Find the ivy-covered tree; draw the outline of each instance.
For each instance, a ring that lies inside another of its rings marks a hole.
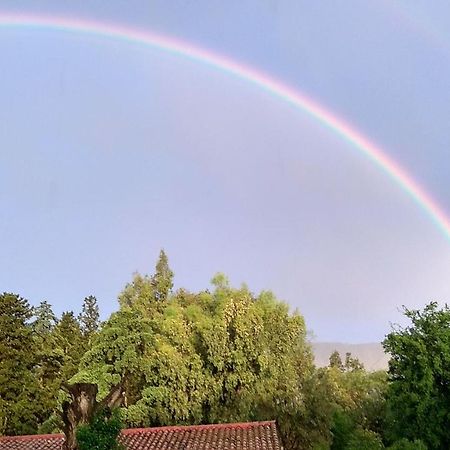
[[[94,383],[63,383],[62,388],[67,395],[62,404],[62,410],[60,414],[63,422],[62,429],[65,435],[63,450],[119,450],[116,439],[121,427],[121,422],[117,420],[119,416],[111,417],[110,413],[116,410],[123,402],[123,389],[124,379],[110,389],[107,395],[103,397],[101,401],[97,400],[98,386]]]

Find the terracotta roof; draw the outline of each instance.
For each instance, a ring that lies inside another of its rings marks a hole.
[[[127,450],[233,450],[281,450],[282,448],[274,420],[266,422],[259,422],[232,424],[222,424],[187,426],[177,426],[150,428],[132,429],[123,430],[120,437],[121,443],[125,445]],[[64,437],[58,433],[53,435],[37,435],[0,438],[0,450],[61,450]]]

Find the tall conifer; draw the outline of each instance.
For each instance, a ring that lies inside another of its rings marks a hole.
[[[156,266],[155,273],[152,280],[152,283],[154,287],[154,294],[155,300],[160,301],[166,300],[173,287],[173,273],[169,266],[168,262],[168,258],[164,250],[161,250],[159,256]]]
[[[84,299],[82,310],[78,318],[83,334],[87,337],[91,337],[94,333],[98,331],[99,326],[100,322],[99,317],[99,308],[97,302],[97,300],[95,296],[90,295]]]

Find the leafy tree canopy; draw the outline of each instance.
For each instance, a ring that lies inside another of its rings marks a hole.
[[[441,308],[433,301],[422,310],[404,310],[406,317],[410,319],[411,325],[404,328],[398,327],[387,336],[384,342],[385,350],[390,353],[389,374],[388,408],[389,438],[393,441],[403,438],[411,440],[422,440],[429,448],[442,450],[450,448],[450,379],[450,310],[447,305]]]

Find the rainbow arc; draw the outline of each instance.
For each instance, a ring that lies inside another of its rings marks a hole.
[[[106,39],[120,40],[150,47],[182,57],[211,67],[239,78],[256,86],[276,97],[303,111],[349,143],[386,173],[394,182],[406,192],[410,197],[429,217],[444,234],[450,242],[450,221],[443,209],[419,183],[384,150],[379,147],[350,124],[305,94],[262,72],[246,65],[183,41],[167,36],[116,24],[104,23],[90,20],[51,16],[0,13],[0,28],[20,28],[47,29],[65,32],[99,36]]]

